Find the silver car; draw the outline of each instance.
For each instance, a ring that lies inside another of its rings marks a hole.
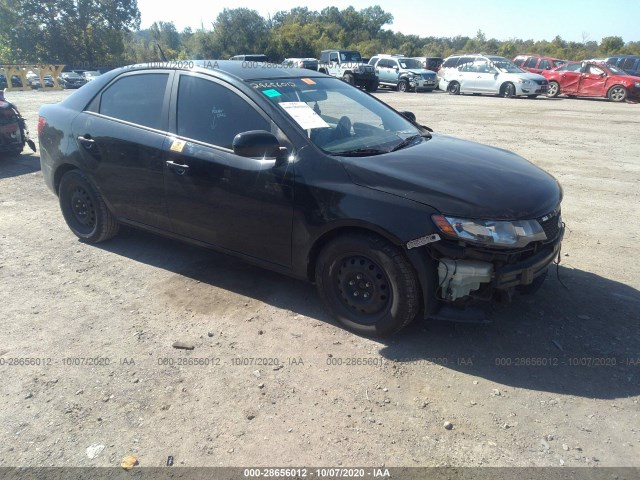
[[[503,57],[495,56],[475,56],[473,61],[461,65],[455,69],[450,69],[445,72],[439,83],[439,88],[453,95],[464,93],[500,95],[505,97],[526,96],[534,99],[539,95],[548,93],[548,80],[543,76],[525,71],[516,66],[509,60]]]

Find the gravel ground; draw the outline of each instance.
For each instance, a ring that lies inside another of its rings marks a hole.
[[[640,105],[599,100],[523,99],[448,95],[443,93],[409,94],[381,91],[376,96],[399,110],[414,110],[419,121],[437,131],[515,151],[555,175],[564,187],[563,217],[568,226],[560,266],[534,296],[515,298],[512,304],[496,307],[489,325],[477,326],[418,321],[388,341],[370,340],[345,332],[323,311],[313,286],[247,265],[228,257],[126,228],[114,240],[95,246],[80,243],[65,225],[55,197],[44,185],[37,152],[0,161],[0,370],[0,466],[118,466],[125,455],[135,455],[141,467],[161,467],[171,455],[176,466],[543,466],[640,467],[640,247],[639,149]],[[38,106],[62,100],[69,92],[7,92],[22,111],[35,138]],[[172,348],[176,340],[195,347],[192,351]]]

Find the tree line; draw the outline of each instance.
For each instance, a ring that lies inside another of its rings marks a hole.
[[[380,53],[401,53],[408,56],[438,56],[443,58],[452,54],[478,52],[511,58],[520,53],[541,54],[568,60],[577,60],[623,54],[640,54],[640,42],[625,42],[620,36],[603,37],[600,42],[589,40],[586,33],[582,42],[564,41],[560,35],[549,41],[513,39],[502,41],[487,37],[480,29],[473,37],[464,36],[444,37],[409,35],[384,28],[393,22],[393,16],[377,5],[358,10],[350,6],[342,10],[331,6],[316,12],[300,6],[265,19],[257,11],[245,8],[223,9],[212,22],[197,29],[187,28],[179,32],[172,21],[157,21],[147,29],[140,29],[140,15],[136,0],[0,0],[0,63],[62,63],[70,65],[115,66],[142,62],[162,60],[160,48],[167,59],[222,59],[245,53],[264,53],[275,63],[287,57],[318,57],[321,50],[331,48],[345,48],[359,50],[365,58]]]

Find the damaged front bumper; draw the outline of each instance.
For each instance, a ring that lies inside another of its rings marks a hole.
[[[496,301],[503,301],[510,298],[512,292],[516,289],[523,292],[534,291],[540,286],[549,267],[560,254],[561,244],[564,233],[564,225],[561,225],[554,239],[546,242],[537,242],[520,249],[489,249],[450,240],[433,239],[419,248],[410,248],[407,252],[415,265],[428,265],[430,261],[436,270],[418,266],[417,270],[423,287],[424,311],[424,318],[434,316],[441,305],[464,307],[481,302]],[[434,302],[434,293],[439,302]]]

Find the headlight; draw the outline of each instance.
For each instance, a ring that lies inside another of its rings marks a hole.
[[[518,79],[517,82],[518,83],[525,85],[527,85],[531,83],[529,80],[523,79]]]
[[[525,246],[531,242],[547,240],[546,235],[540,224],[535,220],[501,221],[467,219],[433,214],[432,218],[442,233],[449,237],[486,246],[519,248]]]
[[[634,82],[634,84],[635,88],[640,89],[640,82]]]

